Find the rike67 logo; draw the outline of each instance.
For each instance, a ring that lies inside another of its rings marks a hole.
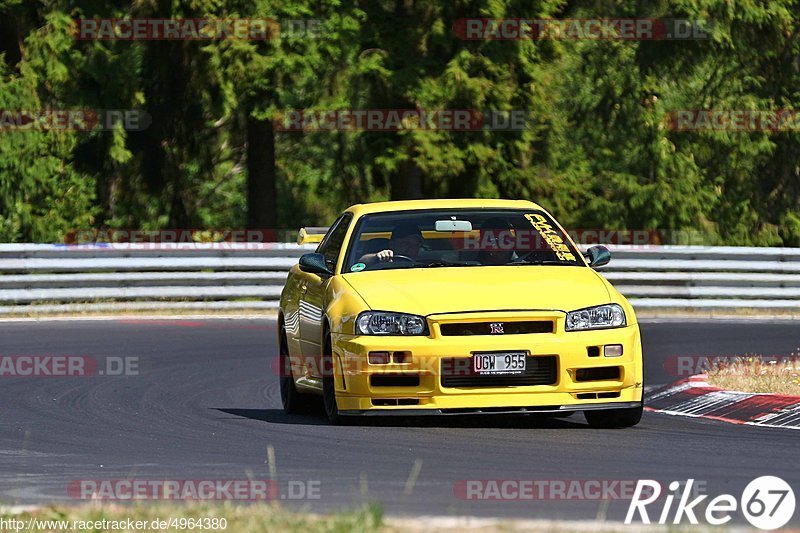
[[[684,517],[690,524],[697,525],[700,514],[709,525],[722,525],[731,521],[735,512],[740,511],[751,525],[761,530],[773,530],[786,525],[795,513],[795,496],[791,486],[782,479],[774,476],[762,476],[751,481],[745,488],[738,500],[731,494],[723,494],[706,501],[709,495],[700,495],[690,500],[697,493],[693,493],[694,479],[688,479],[684,484],[674,480],[668,487],[669,491],[663,499],[663,506],[658,514],[652,517],[660,525],[682,523]],[[651,523],[651,516],[648,512],[659,511],[658,504],[652,506],[662,495],[662,488],[659,482],[652,480],[639,480],[625,519],[625,524],[631,524],[638,513],[638,519],[645,524]]]

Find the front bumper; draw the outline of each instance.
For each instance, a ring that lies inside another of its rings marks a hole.
[[[385,416],[389,415],[400,416],[445,415],[475,415],[494,414],[498,415],[539,414],[547,414],[568,413],[579,410],[583,411],[592,410],[603,410],[625,408],[637,408],[641,402],[607,402],[609,403],[581,404],[578,408],[574,405],[550,406],[534,406],[514,408],[507,407],[491,408],[467,408],[445,409],[421,409],[405,408],[401,409],[395,408],[390,409],[382,408],[376,408],[364,410],[355,410],[339,411],[339,414],[349,416]]]
[[[642,353],[638,324],[604,330],[573,332],[563,332],[563,314],[552,317],[557,324],[553,333],[498,335],[441,336],[439,327],[432,325],[430,337],[391,337],[333,334],[334,378],[339,412],[344,415],[395,414],[466,414],[553,413],[594,409],[608,409],[638,406],[642,398]],[[492,351],[526,351],[530,357],[555,357],[557,362],[555,377],[549,384],[515,386],[443,386],[441,360],[453,358],[469,358],[473,352],[488,352]],[[615,366],[619,372],[614,378],[582,381],[577,378],[577,370]],[[367,355],[371,352],[405,353],[406,363],[370,364]],[[411,384],[376,386],[375,375],[412,377]],[[602,346],[618,343],[623,346],[623,355],[616,357],[604,357]],[[600,347],[600,356],[590,356],[590,347]],[[447,316],[448,321],[466,318]],[[516,318],[503,314],[503,320]],[[525,313],[525,319],[537,318]],[[484,315],[481,319],[495,319]]]

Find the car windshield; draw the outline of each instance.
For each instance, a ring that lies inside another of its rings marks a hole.
[[[392,212],[366,215],[360,219],[351,238],[343,273],[388,269],[515,265],[542,265],[585,266],[578,251],[549,216],[541,210],[450,209],[450,210]]]

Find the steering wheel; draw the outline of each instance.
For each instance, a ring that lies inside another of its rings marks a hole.
[[[391,259],[391,261],[399,260],[408,261],[406,262],[416,263],[416,260],[404,255],[394,254]]]
[[[531,260],[538,255],[542,255],[541,254],[546,252],[542,250],[533,250],[528,252],[523,255],[516,257],[518,258],[514,261],[526,261]]]

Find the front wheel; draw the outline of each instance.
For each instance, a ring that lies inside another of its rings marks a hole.
[[[330,336],[326,333],[323,351],[323,377],[322,381],[323,387],[323,401],[326,417],[330,423],[338,425],[344,425],[347,421],[347,417],[340,415],[336,398],[334,365]]]
[[[593,410],[585,411],[584,415],[589,425],[594,428],[623,428],[635,426],[640,422],[643,411],[643,402],[640,402],[639,406],[632,408],[626,408],[602,410]]]
[[[340,415],[338,413],[338,407],[336,402],[334,381],[332,377],[323,377],[323,400],[326,416],[329,421],[334,424],[338,423],[340,419]]]

